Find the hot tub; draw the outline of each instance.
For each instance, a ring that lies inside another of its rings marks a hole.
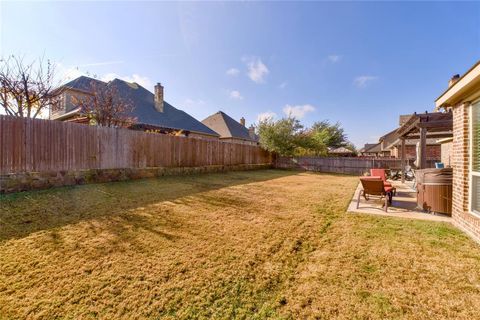
[[[452,187],[453,173],[452,168],[443,168],[441,169],[424,169],[415,171],[417,186],[417,206],[425,211],[430,212],[441,213],[451,215],[452,207]]]

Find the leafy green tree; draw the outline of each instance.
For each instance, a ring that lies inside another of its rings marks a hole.
[[[257,127],[260,145],[265,149],[283,156],[293,156],[295,153],[295,149],[301,144],[303,127],[297,119],[290,117],[275,121],[271,117],[260,121]]]
[[[315,122],[310,129],[310,133],[314,139],[322,142],[328,147],[333,148],[337,148],[342,146],[346,146],[349,142],[343,128],[342,128],[340,123],[331,124],[328,120],[323,120],[325,121]]]
[[[257,130],[261,146],[268,151],[274,152],[282,156],[327,156],[329,148],[335,148],[343,146],[355,152],[354,146],[348,141],[343,129],[339,123],[331,124],[327,120],[315,123],[311,128],[305,129],[303,125],[298,120],[293,117],[288,117],[276,121],[270,118],[261,121],[257,126]]]
[[[288,117],[275,121],[271,118],[263,120],[257,125],[257,129],[261,146],[265,149],[283,156],[319,155],[325,155],[327,151],[327,147],[322,140],[313,138],[309,130],[304,130],[304,128],[298,120],[292,117]]]
[[[301,134],[301,137],[299,138],[299,142],[295,151],[295,156],[326,156],[328,151],[328,147],[326,145],[321,139],[318,139],[308,130]]]

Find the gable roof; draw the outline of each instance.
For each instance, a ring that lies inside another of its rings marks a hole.
[[[381,144],[379,143],[366,143],[363,148],[358,151],[361,153],[365,153],[380,152],[381,150]]]
[[[396,133],[397,129],[397,128],[385,134],[379,138],[380,143],[381,142],[386,140],[388,141],[392,140],[396,140],[398,138],[398,134]]]
[[[329,153],[336,154],[353,154],[355,153],[351,150],[344,147],[339,147],[334,149],[333,149],[329,151]]]
[[[131,83],[119,79],[115,79],[107,83],[102,81],[83,76],[80,77],[62,86],[68,89],[80,90],[86,92],[92,92],[92,82],[99,86],[112,87],[116,90],[120,98],[128,100],[132,102],[134,106],[131,116],[136,117],[139,124],[145,124],[164,128],[188,130],[193,132],[217,136],[218,134],[185,112],[174,107],[164,100],[164,111],[160,112],[155,109],[154,94],[135,82]]]
[[[92,90],[92,86],[95,85],[101,88],[107,87],[107,83],[103,81],[85,76],[81,76],[67,83],[60,87],[60,89],[73,89],[82,91],[87,92],[91,92]]]
[[[234,138],[253,141],[257,141],[256,139],[251,137],[248,129],[244,126],[223,112],[220,111],[202,120],[202,123],[219,134],[221,138]]]
[[[363,148],[359,151],[362,152],[367,152],[372,148],[380,144],[378,143],[369,143],[365,144]]]
[[[381,148],[381,144],[379,143],[375,144],[369,144],[369,147],[364,150],[364,152],[378,152],[382,151]]]

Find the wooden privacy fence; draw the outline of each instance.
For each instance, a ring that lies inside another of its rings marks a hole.
[[[165,167],[192,167],[222,165],[265,164],[273,162],[271,154],[257,146],[222,142],[217,140],[206,140],[173,136],[122,129],[92,126],[57,121],[24,119],[5,116],[0,116],[0,174],[27,172],[39,172],[69,170],[98,169]]]
[[[388,169],[393,168],[401,168],[401,159],[383,158],[371,158],[339,157],[278,157],[275,161],[275,167],[279,168],[300,169],[310,171],[351,174],[357,175],[361,175],[373,168],[384,168]],[[427,167],[434,167],[434,162],[439,160],[427,160]],[[408,165],[413,166],[414,160],[411,159],[406,161]]]

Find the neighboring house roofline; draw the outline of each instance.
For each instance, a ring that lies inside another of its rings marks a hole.
[[[250,135],[249,129],[231,117],[223,111],[219,111],[200,121],[205,125],[220,135],[220,139],[235,139],[245,141],[258,142],[258,138],[252,138]]]
[[[379,138],[379,142],[381,142],[387,138],[389,136],[397,132],[395,131],[398,129],[395,129],[385,134]]]
[[[340,154],[349,153],[353,153],[351,154],[355,153],[355,152],[347,148],[342,146],[342,147],[335,148],[328,151],[328,153],[332,153],[334,154],[338,153]]]
[[[370,144],[367,143],[364,147],[362,152],[380,152],[378,151],[370,151],[374,148],[380,145],[380,143]]]
[[[62,120],[66,118],[68,118],[77,114],[79,114],[81,108],[79,107],[76,108],[66,113],[58,115],[53,115],[52,120]]]
[[[401,139],[397,139],[387,146],[386,146],[385,150],[390,150],[395,147],[400,147],[401,145]],[[419,140],[420,139],[406,139],[405,141],[405,145],[408,146],[416,145]],[[438,143],[438,141],[434,138],[428,138],[428,135],[427,137],[427,145],[437,145]]]
[[[154,127],[175,130],[183,130],[191,133],[219,138],[218,134],[184,111],[176,108],[164,100],[162,111],[157,110],[155,106],[155,94],[146,89],[137,83],[132,83],[117,79],[106,82],[85,76],[81,76],[59,87],[58,90],[70,90],[84,94],[92,94],[92,81],[101,86],[113,86],[120,97],[130,100],[135,107],[131,114],[133,117],[137,118],[137,124],[149,125]],[[61,120],[66,118],[75,114],[74,109],[62,115],[53,115],[52,119]]]

